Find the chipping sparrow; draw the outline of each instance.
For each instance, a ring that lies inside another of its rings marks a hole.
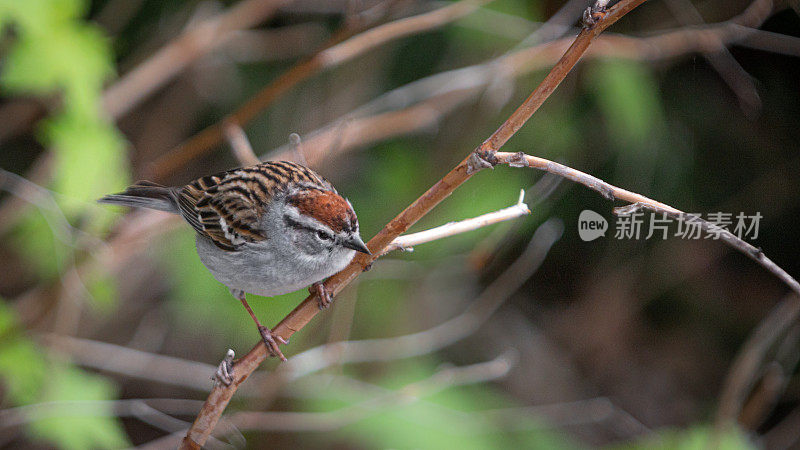
[[[344,268],[357,252],[370,253],[360,236],[357,218],[349,201],[341,197],[327,180],[304,166],[287,161],[273,161],[202,177],[182,187],[166,187],[146,181],[138,182],[121,193],[103,197],[98,202],[148,208],[179,214],[196,230],[196,246],[200,259],[216,279],[228,287],[232,295],[240,300],[255,322],[269,352],[285,361],[277,341],[287,343],[261,324],[246,301],[245,292],[267,296],[279,295],[310,285],[317,292],[321,309],[327,307],[332,300],[320,281]]]

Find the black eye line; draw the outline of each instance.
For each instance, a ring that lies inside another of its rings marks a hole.
[[[284,221],[287,226],[308,231],[315,232],[316,230],[297,221],[287,216],[284,216]]]
[[[284,216],[284,220],[287,226],[308,231],[313,233],[322,240],[333,242],[337,239],[332,235],[323,230],[320,230],[303,224],[287,216]]]

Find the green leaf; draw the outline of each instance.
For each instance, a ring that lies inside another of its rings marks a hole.
[[[660,450],[702,450],[713,448],[720,450],[755,450],[757,447],[747,439],[745,435],[739,430],[734,429],[722,434],[717,446],[713,446],[715,438],[713,428],[706,426],[700,426],[677,432],[673,430],[660,432],[658,437],[616,447],[620,450]]]
[[[55,237],[51,223],[42,215],[51,213],[38,210],[33,210],[18,220],[12,232],[11,243],[24,258],[26,262],[32,266],[38,276],[43,279],[52,279],[58,277],[69,255],[72,250],[66,244]]]
[[[55,148],[55,155],[58,167],[53,184],[55,190],[78,202],[77,205],[61,204],[68,207],[67,215],[73,212],[77,209],[82,209],[90,205],[93,209],[95,200],[104,194],[120,190],[128,184],[128,166],[124,151],[124,142],[120,134],[112,127],[101,122],[91,122],[74,115],[64,115],[48,121],[43,129],[47,142]]]
[[[5,386],[8,398],[15,404],[22,404],[32,402],[37,398],[47,372],[46,363],[41,352],[31,341],[18,334],[16,329],[17,319],[13,311],[4,301],[0,299],[0,378]]]
[[[541,449],[572,449],[577,447],[561,434],[546,430],[547,426],[531,417],[519,417],[513,430],[504,429],[494,421],[485,419],[481,412],[488,409],[518,406],[489,386],[483,385],[454,387],[432,395],[423,395],[418,399],[411,397],[418,394],[410,391],[408,401],[395,401],[380,405],[373,411],[375,397],[383,394],[337,385],[335,389],[315,383],[308,383],[299,387],[309,390],[307,405],[313,411],[338,411],[343,407],[356,407],[354,413],[368,412],[364,418],[339,430],[334,434],[349,442],[355,442],[366,448],[458,448],[481,449],[512,448]],[[428,378],[437,371],[434,363],[417,360],[393,365],[379,384],[394,389]]]
[[[109,401],[117,398],[114,387],[103,377],[92,375],[65,363],[48,361],[42,349],[16,330],[17,320],[13,311],[5,302],[0,300],[0,374],[8,400],[17,405],[53,402],[45,411],[49,417],[38,419],[32,416],[28,431],[37,438],[49,441],[63,449],[120,448],[129,445],[123,429],[112,413]],[[94,400],[99,402],[88,405],[92,407],[84,413],[68,403],[59,410],[59,402],[81,401],[81,403]]]
[[[9,91],[14,92],[41,94],[51,93],[58,89],[63,90],[66,96],[65,107],[69,110],[76,110],[90,115],[96,112],[102,84],[113,72],[109,45],[98,28],[70,24],[56,27],[45,34],[23,34],[12,48],[7,57],[2,79],[3,83]]]
[[[54,189],[65,195],[57,200],[69,219],[83,213],[90,231],[102,231],[110,222],[110,213],[94,205],[95,198],[123,187],[129,182],[124,139],[112,124],[106,121],[101,110],[103,84],[114,72],[114,60],[109,43],[100,28],[80,19],[89,10],[87,0],[0,0],[0,25],[16,24],[13,42],[4,61],[0,82],[4,92],[51,96],[58,94],[62,100],[61,113],[39,124],[39,140],[53,149],[56,161]]]
[[[114,416],[110,405],[106,401],[116,399],[115,389],[105,378],[87,373],[72,366],[56,365],[49,373],[41,401],[46,402],[88,401],[97,400],[97,404],[92,405],[91,411],[73,410],[65,410],[65,414],[33,421],[30,425],[30,432],[35,437],[52,442],[62,449],[75,450],[94,448],[121,448],[129,445],[126,435],[119,422]]]
[[[88,2],[83,0],[0,0],[0,29],[11,21],[18,24],[22,33],[45,33],[50,29],[68,20],[82,15],[88,7]]]

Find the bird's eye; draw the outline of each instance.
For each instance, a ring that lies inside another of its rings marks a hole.
[[[317,238],[318,238],[321,240],[330,240],[334,239],[327,233],[323,231],[317,231],[316,234]]]

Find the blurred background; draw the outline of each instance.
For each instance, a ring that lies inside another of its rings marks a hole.
[[[241,357],[259,340],[249,316],[198,261],[192,229],[169,214],[98,206],[94,200],[141,178],[178,186],[200,176],[242,165],[242,137],[223,125],[237,122],[261,159],[304,159],[352,201],[367,240],[492,133],[538,84],[575,35],[586,1],[242,0],[238,1],[118,0],[0,0],[0,236],[0,446],[10,448],[171,448],[178,444],[212,386],[211,375],[229,347]],[[646,213],[639,239],[615,237],[614,203],[579,185],[532,169],[500,167],[478,173],[413,228],[417,231],[513,206],[522,188],[532,214],[385,256],[347,288],[285,347],[286,365],[271,359],[236,393],[207,448],[665,448],[707,448],[717,421],[739,424],[715,429],[722,448],[797,448],[800,442],[797,301],[780,281],[745,256],[713,239],[645,238],[651,219]],[[797,1],[651,0],[606,31],[527,125],[503,148],[557,161],[689,212],[761,215],[758,232],[747,239],[792,275],[800,274],[800,190],[800,21]],[[248,297],[262,323],[272,327],[308,294],[301,291],[276,298]],[[589,208],[610,221],[607,235],[587,243],[578,235],[578,215]],[[751,365],[733,373],[734,361],[748,347]]]

